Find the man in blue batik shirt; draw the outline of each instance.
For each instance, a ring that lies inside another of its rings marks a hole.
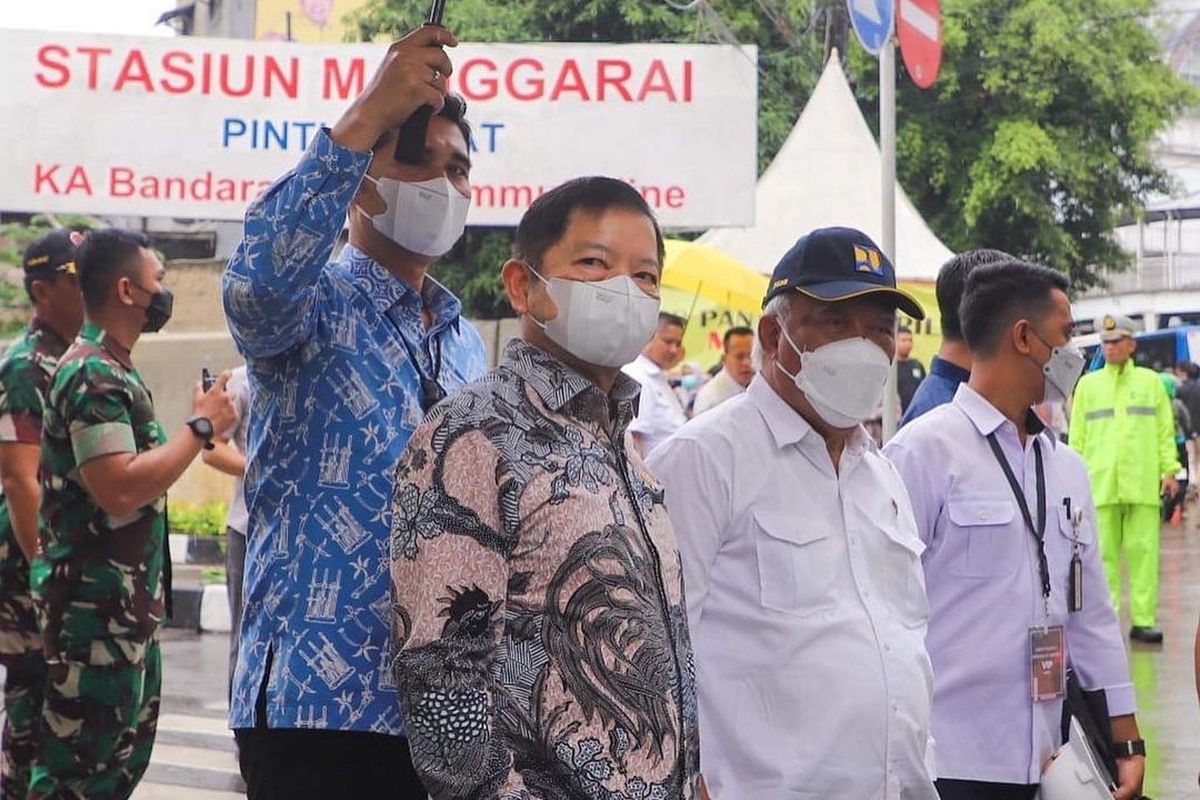
[[[250,519],[245,579],[245,607],[230,715],[251,800],[346,797],[425,797],[410,761],[388,656],[390,496],[396,463],[412,431],[433,403],[486,372],[482,338],[460,315],[461,303],[426,272],[462,235],[470,196],[467,124],[461,99],[447,92],[451,63],[442,47],[458,43],[444,28],[424,27],[391,46],[375,77],[332,129],[322,129],[297,165],[249,208],[243,238],[224,275],[224,305],[236,343],[248,362],[254,397],[245,488]],[[419,164],[400,163],[395,156],[398,126],[426,104],[434,109]],[[349,214],[349,243],[334,263],[326,263]]]

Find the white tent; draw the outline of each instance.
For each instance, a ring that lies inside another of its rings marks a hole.
[[[756,222],[753,227],[712,229],[699,239],[767,275],[801,235],[815,228],[837,225],[859,228],[878,242],[881,237],[881,158],[879,149],[857,105],[835,51],[829,61],[795,127],[756,186]],[[896,268],[899,279],[934,281],[941,266],[953,253],[935,236],[898,184],[896,188]]]

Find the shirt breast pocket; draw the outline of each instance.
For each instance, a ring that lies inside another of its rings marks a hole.
[[[889,601],[889,605],[904,625],[914,628],[926,623],[929,615],[929,605],[922,576],[921,556],[926,547],[904,517],[891,520],[882,515],[877,518],[889,544],[882,558],[873,560],[869,567],[876,573],[876,579]]]
[[[1012,524],[1017,512],[1013,500],[1001,497],[957,497],[947,501],[947,514],[950,524],[947,538],[954,537],[954,541],[946,543],[954,550],[949,567],[951,573],[961,577],[987,579],[1011,575],[1018,565],[1018,557],[1023,551],[1011,541],[1013,535]]]
[[[833,605],[832,587],[835,576],[832,567],[832,543],[828,531],[816,526],[806,525],[802,513],[757,511],[753,513],[756,525],[755,542],[762,604],[765,608],[805,617]]]
[[[1089,546],[1095,542],[1095,533],[1086,514],[1079,512],[1079,522],[1077,526],[1072,524],[1071,516],[1064,505],[1060,505],[1058,509],[1059,528],[1061,533],[1072,545],[1077,541],[1082,546]]]

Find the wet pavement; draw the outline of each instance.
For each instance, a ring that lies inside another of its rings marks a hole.
[[[163,696],[156,742],[147,774],[133,795],[132,800],[236,800],[245,796],[237,767],[235,745],[227,724],[228,711],[226,681],[229,638],[226,634],[196,634],[166,628],[162,633],[164,659]]]
[[[1181,526],[1164,526],[1162,534],[1160,604],[1159,618],[1166,639],[1162,647],[1133,644],[1130,648],[1130,666],[1137,693],[1139,726],[1148,748],[1145,794],[1157,800],[1200,797],[1197,780],[1200,769],[1200,713],[1193,674],[1193,646],[1200,606],[1200,507],[1193,503],[1189,507],[1190,516]],[[1128,616],[1125,608],[1123,627],[1128,632]]]
[[[1176,800],[1200,797],[1196,778],[1200,770],[1200,716],[1193,675],[1193,643],[1200,607],[1200,504],[1189,507],[1191,517],[1183,525],[1163,527],[1160,623],[1166,636],[1164,646],[1131,645],[1130,664],[1137,691],[1140,729],[1148,744],[1146,794],[1156,800]],[[146,782],[134,796],[135,800],[155,800],[160,797],[175,800],[226,800],[239,797],[232,738],[222,727],[226,711],[226,680],[228,636],[220,634],[192,635],[167,630],[164,643],[164,695],[162,711],[165,723]],[[1129,630],[1127,612],[1122,627]]]

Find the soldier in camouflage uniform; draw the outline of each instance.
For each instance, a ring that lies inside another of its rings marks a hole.
[[[151,396],[130,359],[130,351],[142,331],[157,331],[171,315],[171,295],[162,287],[163,267],[141,234],[115,230],[91,232],[78,249],[78,275],[87,317],[78,338],[61,359],[49,392],[43,439],[43,555],[32,572],[32,587],[43,613],[43,643],[47,663],[40,752],[32,774],[29,798],[127,799],[148,766],[156,728],[161,680],[161,661],[157,633],[164,611],[165,492],[212,437],[214,428],[225,430],[234,420],[233,404],[224,390],[227,373],[208,394],[194,389],[195,416],[169,442],[156,418]]]
[[[23,254],[24,284],[36,314],[26,330],[10,347],[0,362],[0,484],[4,489],[0,508],[0,663],[5,667],[3,752],[0,767],[0,800],[24,800],[28,790],[30,771],[36,753],[35,728],[41,713],[45,668],[35,611],[29,588],[29,569],[37,551],[41,492],[38,480],[44,405],[56,363],[80,328],[83,314],[75,272],[75,246],[80,234],[58,229],[34,241]]]

